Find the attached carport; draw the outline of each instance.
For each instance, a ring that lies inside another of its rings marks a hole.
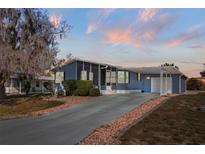
[[[146,67],[131,69],[136,72],[140,72],[142,76],[143,84],[141,88],[144,92],[157,93],[161,94],[159,95],[164,95],[174,93],[180,93],[185,92],[186,88],[186,78],[187,78],[184,74],[179,71],[179,69],[174,66],[161,66],[157,67]]]

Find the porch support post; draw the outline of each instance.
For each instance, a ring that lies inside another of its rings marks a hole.
[[[84,60],[83,62],[83,72],[84,70]]]
[[[179,77],[179,95],[181,92],[181,74]]]
[[[110,69],[110,81],[111,91],[112,89],[112,79],[111,81],[112,77],[111,79],[112,71],[112,66]]]
[[[99,67],[101,67],[99,63],[98,68],[98,85],[100,92],[101,90],[101,68]]]
[[[187,90],[187,78],[185,81],[185,93]]]
[[[90,64],[90,72],[92,72],[92,64]]]
[[[160,74],[160,95],[163,95],[163,71],[161,69]]]
[[[168,92],[168,83],[167,72],[166,73],[166,84],[165,82],[166,86],[165,84],[166,95]]]

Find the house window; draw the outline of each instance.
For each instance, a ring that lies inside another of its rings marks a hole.
[[[89,80],[93,81],[93,72],[89,72]]]
[[[137,75],[137,80],[140,81],[141,79],[141,73],[138,72]]]
[[[118,71],[118,83],[125,83],[125,76],[124,71]]]
[[[62,83],[62,82],[64,79],[64,72],[56,72],[56,77],[55,82],[58,83]]]
[[[116,72],[112,71],[114,72],[111,72],[111,83],[116,83]]]
[[[81,80],[87,80],[87,71],[81,71]]]
[[[36,87],[39,87],[40,85],[39,81],[36,81]]]
[[[125,76],[126,74],[125,79],[125,83],[129,83],[129,72],[125,72]]]

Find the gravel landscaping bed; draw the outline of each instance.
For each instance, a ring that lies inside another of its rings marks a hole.
[[[101,126],[103,127],[98,128],[80,142],[80,144],[85,144],[94,145],[98,144],[102,145],[107,144],[119,144],[118,135],[119,137],[120,133],[131,125],[135,123],[141,118],[148,112],[154,109],[154,108],[165,100],[169,98],[169,97],[164,96],[160,96],[160,97],[153,99],[147,102],[142,104],[131,111],[116,119],[114,119],[111,123]]]

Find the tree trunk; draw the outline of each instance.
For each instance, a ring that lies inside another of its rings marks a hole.
[[[6,96],[4,83],[1,83],[0,86],[0,99],[4,99]]]

